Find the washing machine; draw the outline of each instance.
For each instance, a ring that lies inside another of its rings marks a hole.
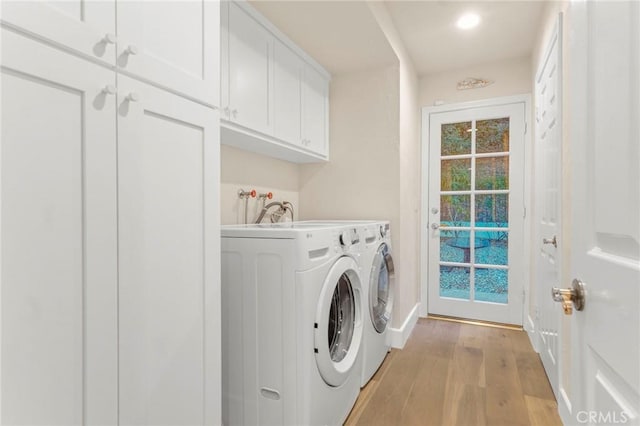
[[[362,297],[364,302],[363,315],[363,335],[361,386],[365,386],[376,372],[384,360],[391,347],[390,336],[388,330],[391,324],[395,276],[393,259],[391,251],[391,240],[390,225],[388,221],[364,224],[361,233],[361,239],[363,243],[361,260],[364,281]]]
[[[223,226],[221,231],[222,261],[222,412],[224,425],[336,425],[344,422],[355,402],[360,390],[363,323],[362,301],[363,281],[359,263],[361,246],[358,232],[347,224],[293,223]]]

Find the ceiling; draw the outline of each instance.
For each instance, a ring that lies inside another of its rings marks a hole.
[[[386,0],[385,4],[403,42],[413,60],[419,75],[464,68],[469,66],[530,55],[536,38],[545,1],[494,1],[426,0],[420,1]],[[290,1],[254,0],[250,3],[274,24],[333,74],[338,74],[382,67],[397,63],[396,57],[365,1]],[[480,15],[482,20],[479,26],[472,30],[462,31],[455,26],[456,21],[461,13],[472,11]]]
[[[369,9],[365,1],[281,1],[259,0],[250,2],[255,8],[269,19],[272,23],[333,74],[341,74],[349,72],[385,67],[397,63],[397,58]]]

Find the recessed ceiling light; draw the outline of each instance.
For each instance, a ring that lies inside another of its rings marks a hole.
[[[464,15],[459,18],[456,25],[461,29],[465,30],[473,28],[478,25],[480,21],[480,17],[476,14],[472,13],[469,13]]]

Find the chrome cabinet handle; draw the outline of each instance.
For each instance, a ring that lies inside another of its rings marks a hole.
[[[137,102],[141,99],[140,98],[139,94],[135,92],[131,92],[126,96],[126,100],[130,102]]]
[[[107,44],[114,44],[117,42],[117,38],[115,34],[111,33],[106,33],[102,40],[101,41]]]
[[[551,239],[545,238],[543,238],[543,244],[550,244],[557,248],[557,240],[555,234]]]
[[[109,84],[102,89],[102,93],[106,94],[107,95],[115,95],[117,92],[116,86]]]
[[[139,50],[137,46],[133,45],[129,45],[125,51],[125,53],[129,54],[130,55],[137,55],[139,52]]]

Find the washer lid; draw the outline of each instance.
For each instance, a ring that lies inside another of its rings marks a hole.
[[[379,333],[384,332],[391,318],[391,314],[393,305],[393,291],[395,276],[393,259],[389,251],[388,245],[383,243],[379,247],[373,261],[370,277],[369,298],[369,308],[370,316],[374,329]]]
[[[345,256],[338,259],[329,272],[321,290],[316,317],[314,339],[314,351],[319,371],[324,381],[331,386],[339,386],[346,381],[357,359],[362,339],[362,327],[360,306],[361,282],[359,277],[357,264],[352,258]]]

